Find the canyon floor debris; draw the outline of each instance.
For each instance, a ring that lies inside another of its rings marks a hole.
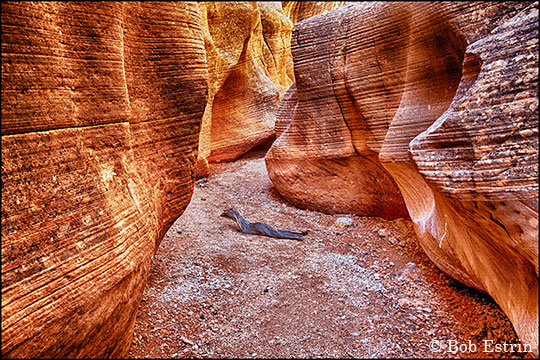
[[[490,297],[466,287],[448,277],[433,265],[418,245],[411,222],[347,215],[347,226],[335,226],[344,215],[331,215],[296,208],[288,203],[277,193],[267,175],[262,152],[254,152],[233,163],[214,164],[210,177],[198,180],[191,203],[165,236],[154,258],[149,278],[136,319],[134,335],[129,355],[134,358],[370,358],[380,357],[401,358],[531,358],[531,355],[515,351],[511,353],[484,352],[484,340],[496,343],[520,344],[510,322]],[[263,219],[281,228],[311,229],[302,242],[281,240],[239,233],[224,219],[219,217],[222,210],[234,206],[247,217]],[[450,352],[449,344],[476,344],[476,351]]]
[[[303,236],[307,234],[309,231],[287,230],[280,230],[273,227],[267,224],[259,222],[249,222],[238,213],[235,209],[231,208],[223,212],[221,216],[229,218],[234,220],[238,227],[241,232],[246,234],[267,236],[273,238],[284,239],[303,240]]]

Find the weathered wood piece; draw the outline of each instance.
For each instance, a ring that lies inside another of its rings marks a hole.
[[[241,232],[246,234],[261,235],[275,238],[286,239],[303,240],[303,236],[307,234],[307,231],[287,230],[279,230],[267,224],[259,222],[250,222],[243,218],[235,209],[231,208],[231,209],[224,211],[221,216],[229,218],[235,220]]]

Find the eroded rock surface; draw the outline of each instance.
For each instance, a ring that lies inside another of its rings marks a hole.
[[[293,31],[292,48],[298,101],[283,102],[290,116],[280,115],[285,128],[266,156],[268,172],[278,191],[290,201],[301,206],[332,212],[333,197],[342,203],[353,204],[360,198],[364,208],[352,207],[347,210],[362,214],[384,216],[384,209],[401,209],[386,198],[389,191],[401,194],[425,251],[440,268],[460,281],[490,294],[507,314],[523,342],[531,345],[538,353],[538,98],[538,3],[367,3],[347,4],[331,12],[299,22]],[[365,164],[369,159],[378,172],[362,171],[365,165],[352,165],[359,157]],[[368,204],[375,197],[381,204]],[[383,184],[372,185],[376,179],[383,180]],[[339,161],[340,167],[327,165]]]
[[[274,130],[279,103],[286,90],[294,81],[290,43],[292,27],[296,22],[339,7],[346,2],[284,2],[284,9],[281,2],[200,2],[199,5],[204,24],[205,42],[209,67],[209,99],[205,112],[201,131],[197,169],[197,177],[209,175],[208,162],[233,161],[254,147],[273,140],[276,136]]]
[[[347,1],[282,1],[282,5],[285,13],[294,24],[306,19],[317,15],[322,14],[335,9],[347,3]]]
[[[284,92],[293,81],[292,64],[286,65],[290,58],[290,36],[292,29],[292,22],[284,15],[279,2],[200,2],[199,5],[203,21],[209,73],[209,98],[202,125],[199,150],[199,175],[204,175],[208,170],[207,161],[230,161],[234,160],[252,148],[274,137],[274,123],[279,102]]]
[[[168,228],[187,206],[193,190],[193,174],[201,120],[206,102],[207,74],[204,43],[197,3],[77,2],[2,2],[2,348],[2,357],[123,357],[130,344],[134,319],[147,277],[152,255]]]

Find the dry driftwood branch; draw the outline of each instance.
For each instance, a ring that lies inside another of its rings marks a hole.
[[[222,213],[221,216],[229,218],[235,220],[241,232],[248,234],[268,236],[270,237],[277,238],[286,239],[303,240],[303,236],[307,234],[307,231],[287,230],[280,230],[273,227],[265,223],[257,222],[252,223],[243,218],[235,209],[232,208]]]

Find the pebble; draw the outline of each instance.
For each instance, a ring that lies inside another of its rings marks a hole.
[[[399,306],[403,308],[407,307],[411,305],[411,301],[409,299],[405,298],[399,298],[397,302]]]
[[[534,135],[534,131],[530,129],[524,129],[519,132],[519,135],[525,138],[525,137],[529,137],[533,135]]]
[[[345,217],[340,217],[336,220],[335,225],[337,227],[344,228],[349,226],[353,224],[354,222],[351,218]]]
[[[382,237],[385,237],[390,235],[390,231],[388,229],[384,228],[378,231],[378,235]]]
[[[406,279],[406,278],[410,279],[420,272],[420,270],[416,264],[412,262],[408,262],[403,268],[400,272],[399,276],[397,278],[400,280]]]
[[[194,344],[194,342],[182,336],[180,336],[180,340],[184,341],[183,342],[192,346],[196,346],[196,344]]]

